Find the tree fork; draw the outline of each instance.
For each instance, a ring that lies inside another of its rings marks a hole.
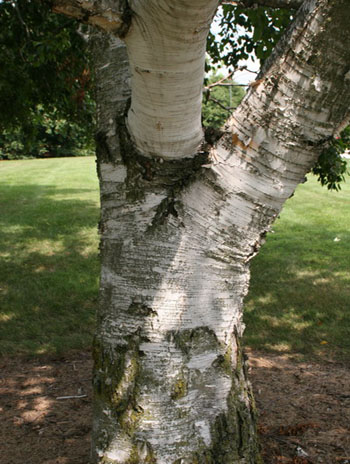
[[[158,463],[235,463],[244,458],[252,464],[259,462],[255,428],[255,414],[249,386],[245,378],[237,336],[242,330],[239,317],[232,308],[232,289],[224,289],[217,302],[211,302],[214,287],[233,285],[232,272],[236,265],[225,263],[209,279],[207,292],[201,288],[202,277],[210,273],[196,269],[194,255],[202,255],[208,269],[215,263],[206,245],[207,229],[202,227],[196,240],[186,233],[192,222],[191,215],[184,215],[183,195],[202,178],[203,166],[209,163],[209,147],[204,147],[195,157],[176,160],[151,159],[137,152],[125,128],[124,117],[128,107],[128,92],[125,87],[118,99],[119,109],[110,104],[115,87],[109,84],[110,69],[104,65],[112,61],[109,53],[97,51],[99,105],[103,104],[104,112],[99,108],[98,164],[101,187],[101,259],[103,266],[101,278],[101,299],[94,353],[95,365],[94,437],[93,462]],[[239,294],[246,292],[246,265],[243,261],[237,266]],[[198,314],[197,302],[206,292],[209,299]],[[217,336],[214,322],[220,313],[224,319]],[[188,312],[184,322],[178,321],[176,315],[180,307],[183,314]],[[120,46],[111,44],[123,63]],[[192,405],[193,395],[201,397],[199,406]],[[198,321],[194,323],[190,307],[194,307]],[[169,351],[177,353],[175,361],[168,359]],[[159,414],[158,407],[162,404],[162,411],[170,410],[169,414]],[[201,418],[210,411],[213,421]],[[159,391],[150,401],[149,390]],[[182,296],[175,287],[187,287]],[[109,50],[109,42],[102,39],[102,46]],[[193,249],[192,244],[198,242],[200,250]],[[128,232],[120,226],[122,221],[127,226]],[[163,279],[161,268],[168,276]],[[237,297],[240,307],[243,297]],[[236,315],[232,322],[231,311]],[[116,316],[117,326],[112,322]]]

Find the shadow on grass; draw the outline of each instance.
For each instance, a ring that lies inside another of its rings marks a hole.
[[[79,349],[90,345],[93,328],[98,288],[98,277],[99,273],[97,227],[99,212],[95,191],[87,189],[58,189],[51,186],[24,185],[13,187],[7,185],[0,188],[0,205],[2,213],[0,219],[1,236],[0,251],[0,305],[1,309],[0,328],[0,353],[14,353],[34,354],[59,352],[75,348]]]
[[[328,226],[317,229],[311,222],[301,226],[286,218],[278,229],[278,233],[269,236],[267,243],[252,264],[252,274],[250,291],[245,302],[246,344],[256,349],[263,349],[280,353],[288,353],[345,359],[350,359],[350,281],[349,262],[350,248],[349,231],[334,226]]]
[[[97,253],[97,224],[99,212],[95,189],[58,189],[51,186],[23,185],[0,187],[1,229],[0,258],[0,353],[56,353],[90,346],[94,323],[98,286],[99,267]],[[298,219],[296,214],[288,214],[276,226],[276,233],[268,237],[268,241],[252,264],[251,289],[245,303],[246,343],[256,349],[265,349],[276,352],[299,353],[308,355],[350,358],[350,274],[349,269],[350,235],[343,222],[326,225]]]

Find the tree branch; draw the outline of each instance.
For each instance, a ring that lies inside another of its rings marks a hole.
[[[226,76],[221,78],[217,81],[206,86],[204,88],[205,91],[209,91],[213,88],[217,86],[239,87],[246,87],[250,85],[248,84],[238,84],[231,80],[231,82],[224,82],[230,79],[237,71],[240,71],[245,70],[252,73],[256,75],[257,73],[256,71],[252,71],[246,68],[248,67],[244,65],[236,68],[232,71]]]
[[[16,10],[17,15],[26,32],[27,37],[30,37],[30,31],[27,25],[23,19],[20,9],[18,5],[18,2],[14,2],[14,6]]]
[[[248,8],[252,8],[258,6],[264,7],[279,8],[285,8],[298,9],[302,4],[304,0],[222,0],[221,4],[229,4],[242,7]]]
[[[210,95],[209,99],[226,111],[231,112],[235,109],[238,107],[227,107],[220,102],[220,101],[215,98],[211,96]]]
[[[205,89],[211,89],[211,88],[221,84],[222,83],[230,78],[234,73],[234,71],[232,71],[226,76],[222,78],[216,82],[208,85],[208,86],[205,87]]]
[[[126,0],[120,0],[116,1],[110,0],[50,0],[53,12],[62,14],[76,19],[82,22],[99,28],[105,31],[123,37],[126,33],[130,23],[130,15]]]

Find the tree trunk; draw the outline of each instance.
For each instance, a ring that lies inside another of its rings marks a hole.
[[[209,225],[206,215],[223,202],[219,194],[210,201],[210,209],[202,209],[201,196],[207,194],[206,188],[189,188],[176,193],[178,186],[192,179],[183,179],[182,173],[197,171],[192,162],[177,164],[163,163],[150,169],[136,157],[128,162],[128,170],[114,168],[113,184],[109,178],[113,167],[108,163],[101,163],[100,172],[108,172],[107,180],[102,181],[103,188],[101,304],[98,333],[95,344],[96,446],[100,461],[130,463],[221,463],[258,462],[254,412],[249,384],[246,379],[239,339],[242,333],[241,313],[243,297],[248,287],[247,251],[236,233],[226,245],[218,240],[215,219]]]
[[[191,158],[179,160],[146,159],[136,151],[126,129],[124,119],[128,105],[127,69],[118,66],[117,80],[122,83],[115,87],[116,74],[112,67],[116,60],[127,63],[122,42],[102,40],[96,47],[97,67],[97,97],[99,102],[98,169],[101,187],[101,297],[97,333],[94,346],[95,369],[94,380],[95,392],[93,461],[113,463],[221,463],[258,462],[254,407],[239,340],[242,333],[241,311],[243,298],[248,289],[248,267],[246,258],[250,251],[238,236],[218,250],[223,237],[216,225],[220,207],[224,202],[221,192],[211,191],[211,184],[193,187],[204,163],[208,163],[208,153],[204,151]],[[203,208],[203,195],[208,195],[209,208]]]
[[[164,28],[171,33],[164,40],[165,51],[158,48],[164,33],[157,16],[150,27],[140,1],[136,15],[140,19],[126,38],[131,64],[133,96],[130,103],[130,74],[125,47],[119,39],[100,38],[95,48],[98,113],[97,158],[101,192],[101,282],[100,307],[95,341],[93,462],[123,464],[256,464],[260,462],[256,431],[256,415],[240,342],[243,330],[242,315],[243,300],[248,290],[250,260],[258,252],[262,239],[287,199],[315,161],[322,148],[347,114],[350,101],[349,71],[350,55],[349,38],[344,35],[339,39],[338,29],[349,24],[349,9],[343,1],[309,0],[301,9],[295,25],[226,127],[224,135],[216,148],[198,144],[200,140],[198,122],[189,109],[184,116],[190,129],[176,125],[187,93],[185,64],[195,59],[187,50],[183,67],[176,76],[167,57],[180,47],[173,39],[171,26]],[[213,12],[211,6],[205,13],[205,25]],[[203,53],[193,69],[203,65]],[[162,98],[155,98],[157,88],[161,89]],[[174,110],[170,119],[166,109]]]

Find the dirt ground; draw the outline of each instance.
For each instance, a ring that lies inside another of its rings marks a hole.
[[[350,366],[329,362],[321,364],[315,362],[299,363],[287,357],[255,352],[250,354],[250,373],[260,417],[259,429],[265,464],[350,464]],[[90,352],[80,352],[67,355],[63,358],[42,358],[34,360],[0,358],[0,411],[1,415],[0,434],[0,464],[88,464],[89,456],[91,413],[91,367]],[[78,396],[78,398],[64,398],[68,396]]]

